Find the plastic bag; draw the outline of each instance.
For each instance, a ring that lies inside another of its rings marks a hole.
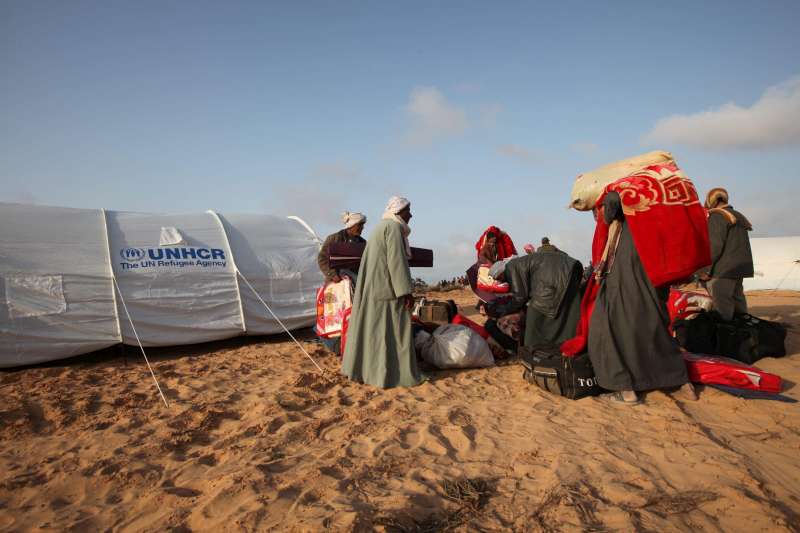
[[[476,332],[465,326],[454,324],[445,324],[436,329],[432,335],[422,332],[418,333],[415,339],[415,346],[425,361],[440,369],[459,368],[482,368],[494,365],[494,358],[491,350],[486,341]]]
[[[317,291],[317,310],[316,331],[319,336],[325,338],[333,338],[341,335],[345,318],[351,312],[353,291],[351,279],[345,276],[339,283],[328,282]]]

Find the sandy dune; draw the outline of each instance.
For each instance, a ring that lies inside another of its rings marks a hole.
[[[520,366],[513,362],[486,370],[443,372],[419,388],[382,391],[348,382],[337,375],[338,361],[309,340],[304,343],[327,371],[322,376],[285,336],[151,350],[154,366],[171,406],[162,406],[141,358],[129,348],[126,361],[112,350],[74,362],[0,373],[0,530],[230,531],[281,530],[285,531],[434,529],[450,525],[464,530],[573,531],[800,531],[800,404],[738,399],[707,387],[697,402],[682,402],[660,392],[648,393],[644,407],[614,406],[599,398],[571,401],[543,394],[522,381]],[[792,357],[762,360],[759,366],[785,377],[788,397],[800,397],[800,293],[760,293],[748,295],[754,314],[795,324],[788,341]],[[458,501],[443,480],[479,479],[482,497]],[[474,300],[465,290],[432,296],[456,299],[468,313]]]

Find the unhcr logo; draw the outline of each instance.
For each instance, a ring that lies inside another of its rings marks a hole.
[[[122,248],[120,251],[120,255],[123,261],[130,262],[136,262],[140,261],[145,258],[146,253],[144,249],[140,248],[135,248],[129,247],[127,248]]]
[[[119,249],[122,261],[119,265],[121,269],[126,271],[159,268],[182,268],[189,267],[212,268],[226,268],[226,255],[225,250],[216,248],[175,247],[165,248],[143,248],[128,247]]]

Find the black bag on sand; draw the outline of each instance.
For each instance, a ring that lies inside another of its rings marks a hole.
[[[715,312],[703,312],[689,320],[677,320],[673,325],[673,330],[680,345],[690,352],[726,356],[751,365],[765,356],[780,357],[786,355],[785,340],[787,333],[786,327],[780,323],[758,318],[748,314],[735,315],[732,321],[726,322]]]
[[[519,353],[524,368],[523,377],[529,382],[548,392],[572,399],[578,399],[589,396],[599,395],[605,391],[596,382],[595,374],[587,353],[574,357],[566,357],[562,355],[558,346],[544,346],[530,347],[520,346]]]
[[[733,358],[748,364],[752,364],[763,357],[781,357],[786,355],[785,342],[787,331],[783,324],[758,318],[748,314],[735,315],[731,322],[718,322],[716,332],[716,347],[719,354]]]
[[[717,351],[716,340],[717,323],[720,321],[719,316],[715,313],[705,312],[701,312],[691,319],[679,319],[674,321],[673,326],[673,332],[680,346],[690,352],[699,354],[720,355]]]

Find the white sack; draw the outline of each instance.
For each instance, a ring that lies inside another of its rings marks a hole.
[[[481,368],[495,365],[493,355],[486,341],[470,328],[455,324],[446,324],[439,327],[427,339],[419,333],[415,339],[415,347],[419,343],[419,350],[424,360],[440,369],[459,368]]]
[[[673,160],[672,154],[664,151],[653,151],[648,153],[615,162],[598,168],[589,172],[578,175],[575,181],[571,194],[570,207],[580,211],[588,211],[594,208],[597,199],[607,185],[619,179],[623,178],[644,167],[656,164],[662,164]]]

